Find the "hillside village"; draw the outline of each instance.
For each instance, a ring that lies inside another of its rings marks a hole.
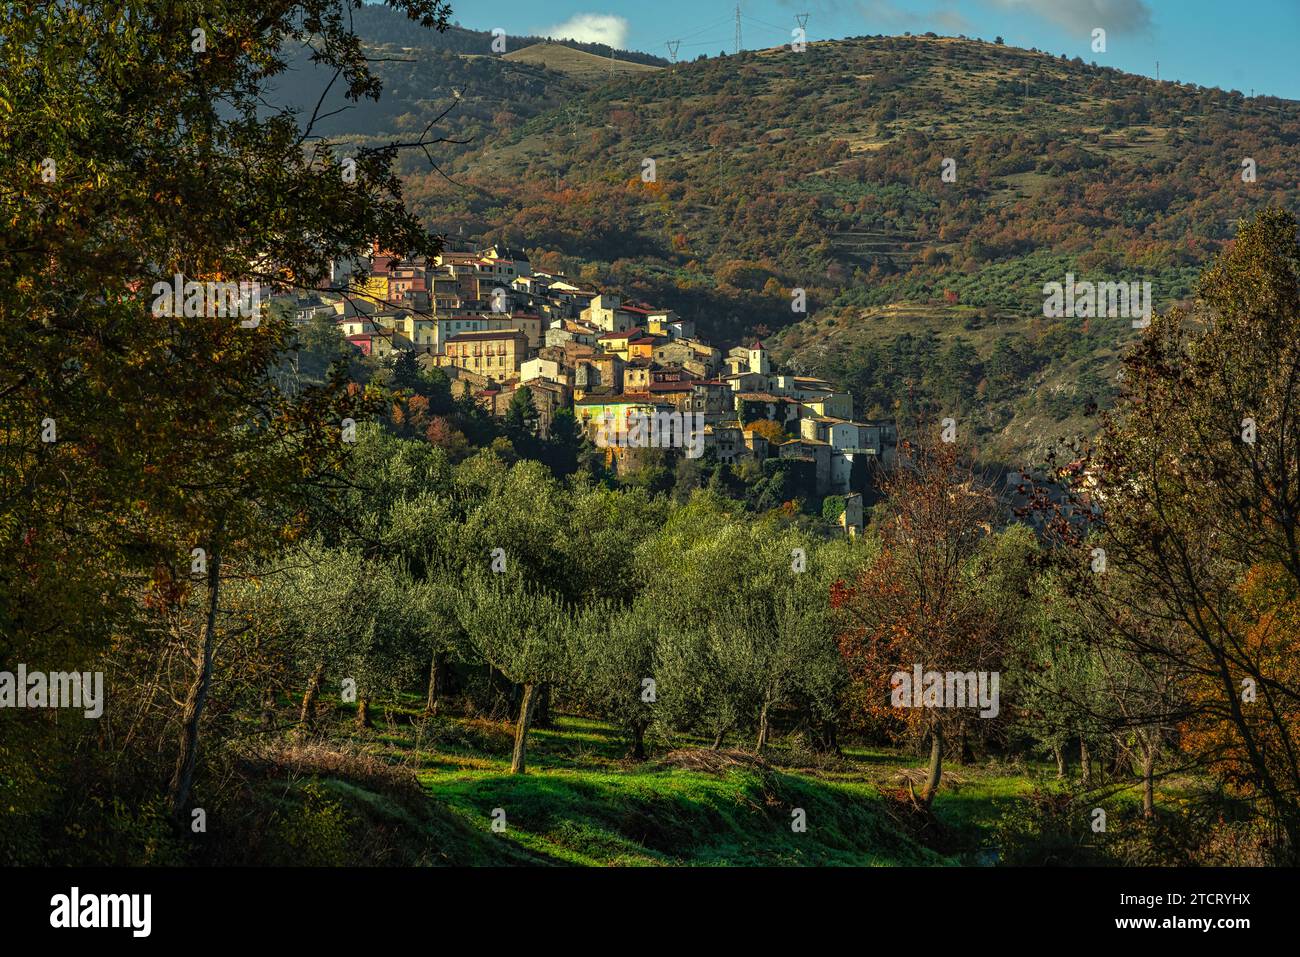
[[[0,862],[15,875],[9,924],[186,939],[194,899],[222,905],[223,868],[240,868],[234,940],[255,923],[374,940],[375,916],[436,907],[470,933],[496,930],[481,901],[491,892],[518,924],[585,942],[625,928],[629,897],[611,868],[771,867],[770,899],[797,867],[855,868],[818,911],[852,916],[866,896],[909,925],[934,919],[929,867],[970,868],[946,910],[1000,943],[1095,931],[1277,927],[1273,879],[1300,858],[1300,356],[1300,100],[1284,37],[1300,33],[1298,0],[1266,0],[1246,18],[1177,0],[908,4],[906,25],[879,4],[793,10],[692,6],[658,18],[618,3],[553,24],[506,6],[459,11],[489,30],[459,29],[448,0],[17,3],[0,25],[0,323]],[[555,895],[500,868],[602,867]],[[944,27],[994,36],[839,36],[851,30]],[[610,41],[529,43],[526,26]],[[669,60],[618,47],[668,35]],[[295,918],[323,903],[339,915],[327,925]],[[639,876],[632,900],[655,908],[655,889]],[[1251,94],[1198,85],[1242,78]]]
[[[432,260],[403,261],[378,249],[331,267],[330,288],[278,300],[299,326],[321,316],[332,318],[349,345],[362,355],[383,359],[402,351],[414,353],[421,367],[441,369],[451,381],[453,395],[470,395],[494,416],[504,416],[518,389],[528,389],[538,414],[538,431],[545,436],[556,411],[570,408],[595,443],[605,449],[608,463],[620,472],[637,464],[639,448],[664,446],[674,454],[711,454],[721,463],[794,459],[807,463],[818,495],[867,493],[876,466],[890,462],[897,440],[893,421],[855,421],[852,396],[819,378],[777,372],[761,340],[723,348],[698,336],[694,322],[663,308],[583,287],[562,276],[534,271],[527,257],[496,244],[485,249],[445,251]],[[677,431],[641,430],[638,425],[673,422]],[[702,441],[687,442],[692,427],[702,433]]]

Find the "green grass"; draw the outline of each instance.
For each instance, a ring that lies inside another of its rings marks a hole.
[[[500,807],[506,814],[506,830],[493,836],[503,843],[514,844],[545,862],[588,865],[914,865],[950,863],[904,834],[887,816],[878,794],[871,785],[824,782],[797,775],[736,769],[720,774],[650,767],[618,771],[539,770],[524,775],[466,772],[420,775],[432,798],[457,812],[466,822],[490,833],[492,810]],[[807,831],[795,833],[791,813],[798,808],[806,815]]]
[[[375,832],[394,845],[384,859],[423,864],[611,866],[935,866],[994,863],[994,828],[1006,807],[1030,793],[1034,780],[1047,777],[1046,766],[1021,774],[999,765],[950,766],[934,806],[934,820],[920,829],[888,795],[899,790],[903,772],[920,770],[923,760],[891,749],[846,743],[841,758],[809,765],[809,756],[791,753],[778,739],[765,764],[733,759],[715,772],[658,756],[640,763],[627,760],[627,745],[613,726],[592,719],[558,715],[553,727],[533,729],[529,737],[528,774],[510,775],[511,729],[509,723],[441,716],[425,724],[417,749],[419,701],[413,699],[376,711],[377,727],[361,737],[369,754],[412,768],[426,801],[391,800],[378,789],[334,776],[322,779],[326,795],[345,809],[362,835]],[[801,810],[807,830],[793,830],[794,811]],[[496,809],[504,813],[505,829],[492,829]]]

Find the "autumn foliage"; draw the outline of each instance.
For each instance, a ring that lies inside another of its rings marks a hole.
[[[865,714],[917,740],[928,738],[932,744],[931,791],[937,786],[944,740],[957,739],[969,731],[973,712],[957,709],[895,707],[891,701],[891,677],[897,672],[911,673],[917,664],[923,672],[996,671],[1000,659],[999,620],[971,576],[971,563],[996,518],[997,503],[990,489],[961,462],[955,445],[901,445],[899,466],[883,480],[889,504],[879,526],[880,552],[852,581],[837,583],[831,594],[832,605],[841,612],[840,649],[856,683],[856,703]]]

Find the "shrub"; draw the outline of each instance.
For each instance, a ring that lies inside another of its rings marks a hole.
[[[830,495],[825,497],[822,504],[822,515],[823,519],[830,523],[834,523],[838,522],[839,517],[844,510],[846,500],[845,496],[835,495]]]
[[[291,804],[277,816],[272,831],[274,836],[266,848],[274,864],[305,866],[342,866],[350,863],[347,817],[340,803],[328,797],[318,779],[310,779],[297,788],[295,796],[300,798],[300,803]]]

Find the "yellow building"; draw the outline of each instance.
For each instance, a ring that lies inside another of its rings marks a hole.
[[[407,312],[401,312],[390,321],[381,323],[395,332],[401,333],[411,341],[411,345],[421,352],[432,352],[435,340],[434,335],[434,321],[427,316],[414,316]],[[376,316],[376,321],[380,321],[381,317]]]
[[[657,339],[643,333],[627,340],[627,354],[629,362],[638,359],[652,360]]]
[[[492,331],[466,332],[451,336],[445,344],[445,363],[499,380],[517,375],[522,362],[528,357],[527,335],[517,330],[494,330]]]
[[[620,438],[628,432],[633,416],[654,415],[655,405],[645,398],[622,395],[584,397],[575,401],[574,410],[579,422],[598,447],[606,449],[606,463],[611,462],[625,443]]]
[[[537,349],[542,345],[543,319],[539,314],[516,311],[510,317],[510,324],[512,328],[525,333],[530,348]]]
[[[610,332],[600,336],[597,340],[598,347],[605,353],[617,355],[625,361],[629,361],[629,341],[642,337],[642,332],[639,328],[630,330]]]
[[[363,280],[350,282],[349,297],[345,298],[345,302],[350,300],[357,311],[368,313],[385,310],[389,297],[388,278],[387,274],[372,274]]]
[[[382,331],[380,326],[369,316],[354,316],[336,320],[336,326],[345,338],[350,338],[354,336],[373,334]]]
[[[853,415],[853,402],[852,397],[849,393],[829,392],[803,399],[801,404],[821,416],[830,418],[851,419]]]

